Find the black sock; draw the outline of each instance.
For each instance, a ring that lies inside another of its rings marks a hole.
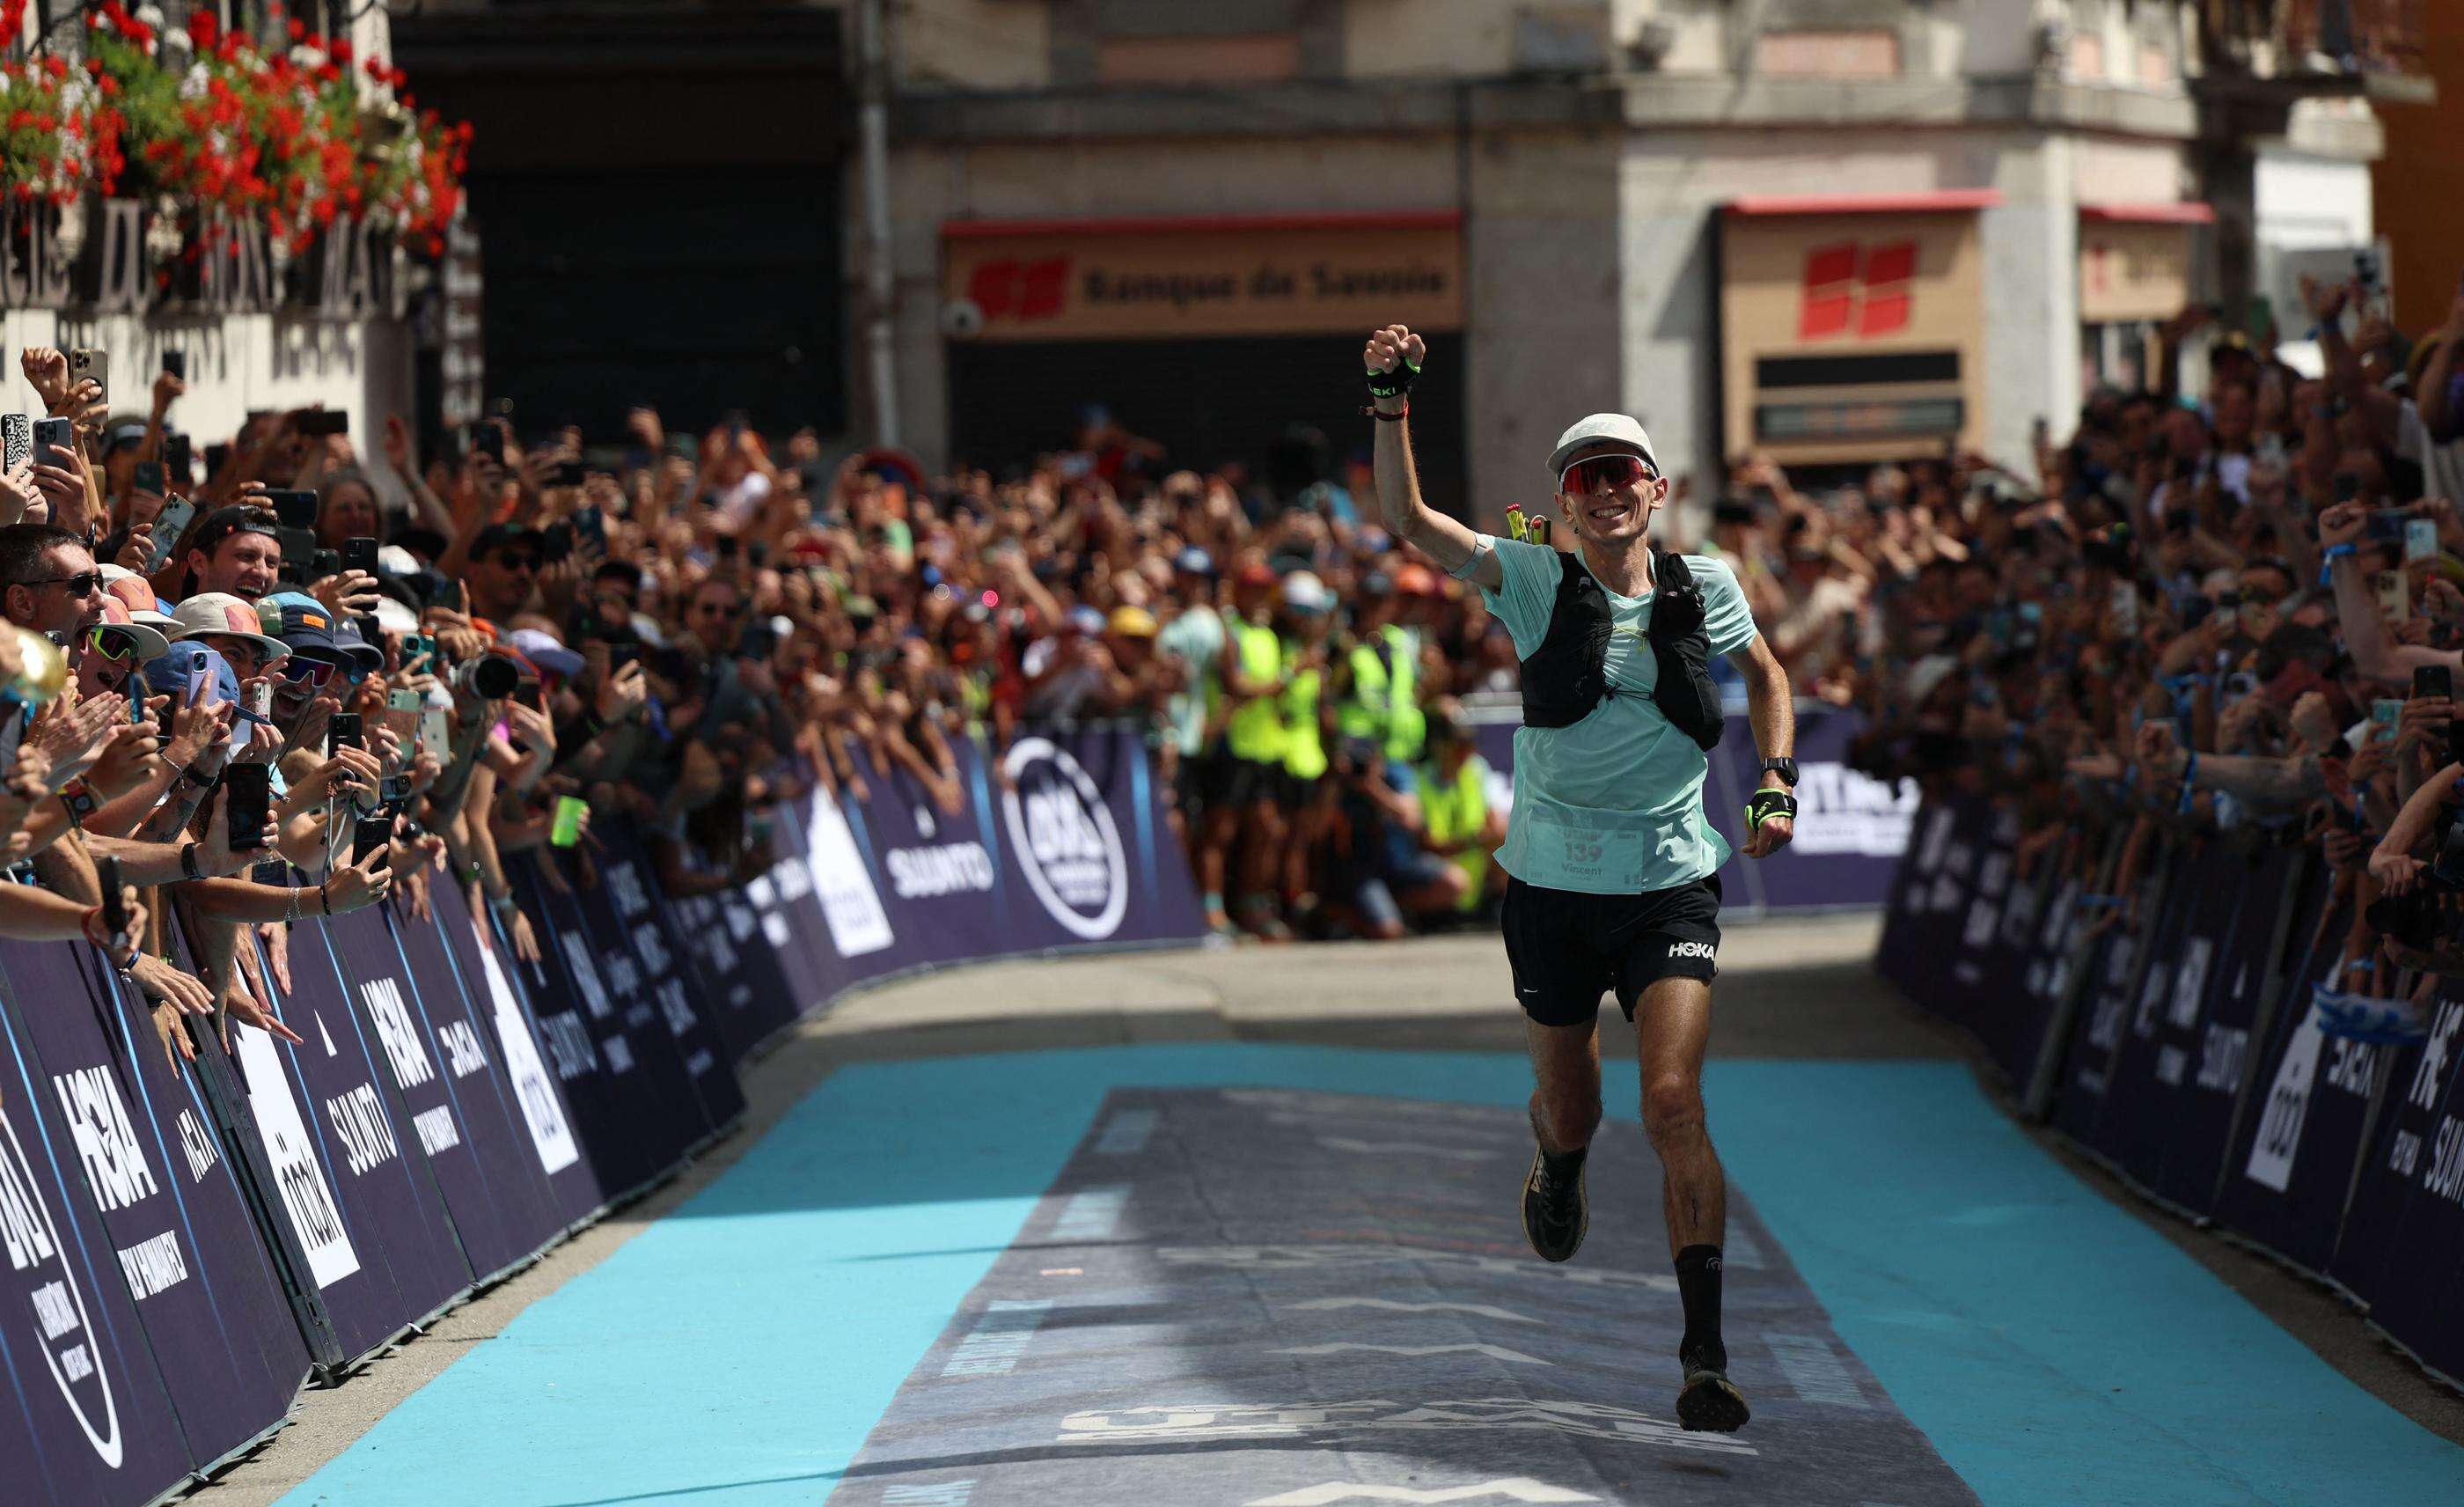
[[[1721,1330],[1721,1296],[1722,1271],[1721,1247],[1709,1244],[1696,1244],[1682,1249],[1674,1259],[1686,1328],[1680,1348],[1681,1359],[1693,1358],[1713,1368],[1725,1370],[1727,1360]]]

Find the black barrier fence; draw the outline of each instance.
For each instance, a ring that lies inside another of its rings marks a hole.
[[[85,943],[0,943],[0,1499],[148,1504],[203,1476],[279,1428],[303,1383],[342,1377],[388,1343],[670,1174],[743,1115],[738,1067],[787,1027],[859,985],[942,964],[1023,953],[1194,942],[1206,935],[1199,900],[1134,731],[1092,726],[1022,737],[995,769],[965,746],[957,809],[934,805],[906,775],[865,767],[863,799],[803,798],[768,813],[777,862],[748,884],[664,894],[649,843],[619,822],[601,822],[582,854],[517,854],[508,866],[539,956],[521,957],[505,918],[473,914],[451,885],[430,886],[430,915],[415,919],[396,902],[289,932],[261,964],[298,1047],[238,1027],[228,1054],[209,1031],[179,1067],[136,990]]]
[[[2342,1033],[2315,998],[2352,977],[2350,891],[2308,851],[2172,837],[2145,864],[2133,894],[2112,893],[2120,845],[2070,873],[2016,873],[2017,817],[1982,800],[1928,805],[1893,883],[1876,966],[1922,1008],[1969,1033],[2023,1115],[2041,1119],[2150,1197],[2308,1272],[2366,1309],[2371,1323],[2444,1379],[2464,1371],[2464,981],[2373,972],[2370,993],[2427,992],[2427,1032],[2412,1040],[2365,1040]]]

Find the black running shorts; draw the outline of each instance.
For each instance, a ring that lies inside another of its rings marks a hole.
[[[1542,888],[1508,876],[1502,908],[1503,932],[1518,1002],[1533,1020],[1547,1026],[1581,1025],[1595,1020],[1601,995],[1612,990],[1629,1021],[1641,991],[1662,978],[1681,977],[1710,981],[1715,977],[1722,885],[1716,874],[1677,888],[1633,895],[1604,895]]]

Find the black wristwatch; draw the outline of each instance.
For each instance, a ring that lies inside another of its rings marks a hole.
[[[1763,773],[1776,772],[1786,786],[1793,789],[1798,782],[1798,767],[1793,757],[1775,757],[1763,760],[1760,768]]]

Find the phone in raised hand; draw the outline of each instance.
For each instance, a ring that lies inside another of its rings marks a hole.
[[[230,844],[234,851],[258,849],[270,812],[270,767],[264,764],[246,763],[230,765],[222,774],[226,793],[226,816]]]
[[[101,890],[100,918],[106,938],[116,938],[127,925],[129,919],[123,888],[121,862],[117,854],[98,853],[94,859],[98,882]]]

